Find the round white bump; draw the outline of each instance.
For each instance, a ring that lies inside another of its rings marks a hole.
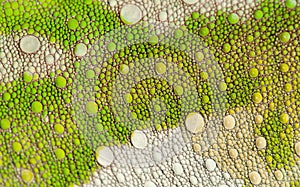
[[[40,46],[40,42],[37,37],[36,37],[32,35],[28,35],[24,37],[23,37],[20,42],[20,47],[23,52],[27,53],[31,54],[29,53],[35,53],[38,49],[39,51]]]
[[[162,21],[166,21],[168,17],[167,12],[163,11],[159,13],[159,20]]]
[[[55,60],[53,56],[54,55],[47,55],[45,58],[46,63],[49,65],[50,65],[54,64]]]
[[[233,116],[232,115],[228,115],[226,116],[225,116],[223,121],[224,127],[228,130],[230,130],[234,128],[235,126],[235,120]]]
[[[233,159],[237,158],[238,156],[238,151],[235,149],[230,149],[229,152],[230,157]]]
[[[259,173],[254,171],[250,173],[249,176],[250,182],[255,185],[259,185],[261,182],[261,177]]]
[[[102,146],[98,148],[97,147],[96,154],[96,158],[99,164],[105,167],[106,167],[112,164],[113,160],[114,160],[114,156],[113,153],[110,148]]]
[[[141,131],[137,130],[136,130],[132,133],[131,138],[131,143],[132,143],[134,147],[141,149],[145,148],[146,147],[148,143],[146,135]]]
[[[172,167],[173,170],[176,175],[182,175],[183,173],[183,168],[181,164],[179,163],[174,163]]]
[[[283,174],[280,170],[276,170],[275,173],[274,173],[277,180],[282,180],[283,178]]]
[[[190,179],[191,184],[196,185],[198,184],[198,180],[197,179],[195,176],[191,176]]]
[[[124,23],[129,25],[134,24],[140,21],[142,17],[142,13],[141,9],[138,6],[130,4],[122,7],[121,12],[120,10],[121,19]]]
[[[83,57],[87,52],[87,46],[83,43],[78,43],[75,48],[74,52],[77,57]]]
[[[101,180],[97,178],[95,179],[94,180],[94,181],[96,185],[96,186],[100,186],[101,184]]]
[[[255,121],[256,123],[261,124],[263,121],[263,116],[262,115],[259,115],[255,116]]]
[[[193,113],[188,114],[186,118],[185,123],[187,130],[193,133],[196,133],[203,132],[204,128],[205,125],[204,120],[201,114],[195,112],[191,112]]]
[[[207,170],[211,172],[215,170],[216,166],[216,162],[215,161],[211,159],[207,159],[205,163],[205,165],[207,169]]]
[[[264,149],[266,146],[267,145],[266,140],[264,137],[258,137],[256,140],[256,147],[259,149]]]

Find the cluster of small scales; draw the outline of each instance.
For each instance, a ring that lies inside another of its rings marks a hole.
[[[299,170],[295,169],[291,171],[277,170],[273,173],[266,172],[264,160],[257,154],[257,150],[264,149],[267,145],[265,137],[255,137],[251,128],[252,120],[260,124],[263,120],[263,116],[249,113],[243,109],[237,109],[237,112],[227,113],[221,123],[222,127],[217,140],[208,150],[204,151],[205,143],[201,142],[201,133],[206,126],[203,116],[195,111],[186,116],[185,125],[186,129],[193,134],[191,138],[192,142],[166,159],[163,153],[152,149],[157,143],[176,133],[176,129],[170,129],[165,132],[155,132],[148,130],[135,130],[131,137],[131,145],[124,145],[120,147],[101,147],[96,150],[96,159],[103,168],[91,175],[91,184],[84,184],[84,186],[110,185],[115,186],[143,186],[147,187],[162,186],[217,186],[221,187],[232,186],[242,186],[245,180],[254,185],[288,185],[289,177],[294,176],[292,172],[297,172],[300,177]],[[68,58],[83,58],[89,49],[84,43],[79,43],[75,46],[73,54],[60,49],[58,45],[51,44],[44,38],[24,33],[21,35],[1,36],[0,41],[0,56],[1,60],[0,69],[1,81],[8,82],[22,76],[17,73],[21,70],[25,70],[28,74],[42,78],[51,73],[58,70],[65,71],[68,65]],[[247,16],[256,2],[246,1],[227,2],[187,0],[170,2],[157,0],[153,1],[121,1],[111,0],[107,3],[116,11],[119,12],[123,22],[130,25],[143,21],[151,23],[160,23],[174,26],[183,24],[184,18],[201,7],[201,13],[210,14],[210,10],[215,9],[239,10],[240,16]],[[124,154],[131,158],[130,151],[148,149],[154,162],[151,166],[122,167],[122,157],[117,156]],[[295,151],[300,157],[300,142],[295,144]],[[24,175],[31,175],[30,171],[23,171]]]

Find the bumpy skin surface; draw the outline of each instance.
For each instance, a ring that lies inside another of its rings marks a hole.
[[[232,185],[241,186],[300,186],[300,141],[299,130],[300,100],[300,0],[267,0],[254,2],[234,1],[158,1],[45,0],[17,0],[13,1],[0,1],[0,186],[164,186],[228,186]],[[170,149],[159,147],[167,138],[171,144]],[[179,131],[184,134],[182,139],[172,139]],[[122,165],[122,157],[126,163],[126,170]],[[147,157],[148,151],[153,156]],[[177,142],[185,144],[177,146]]]

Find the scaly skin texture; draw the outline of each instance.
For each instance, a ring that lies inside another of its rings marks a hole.
[[[200,70],[196,63],[184,51],[190,46],[180,45],[173,47],[158,43],[160,36],[151,36],[148,42],[131,45],[119,50],[113,41],[137,38],[146,31],[139,30],[133,35],[113,37],[107,48],[111,53],[105,67],[84,72],[77,72],[85,62],[79,57],[74,55],[75,44],[81,42],[90,48],[102,35],[123,25],[117,12],[113,12],[106,3],[91,0],[57,1],[44,0],[38,1],[1,1],[0,12],[0,34],[4,36],[12,35],[16,36],[24,32],[30,35],[41,36],[47,39],[50,43],[58,45],[66,51],[73,51],[70,60],[70,69],[53,72],[45,78],[36,77],[26,71],[19,73],[23,76],[13,81],[0,82],[0,186],[69,186],[73,184],[79,185],[88,182],[91,173],[100,168],[95,155],[94,148],[102,145],[109,146],[129,143],[132,130],[150,128],[149,124],[130,126],[121,123],[111,107],[113,84],[119,72],[126,73],[126,68],[135,66],[135,61],[147,58],[158,57],[174,63],[190,76],[190,81],[196,88],[199,99],[193,100],[198,112],[204,116],[209,116],[214,111],[211,104],[215,102],[211,86],[207,80],[212,73]],[[195,11],[186,20],[184,25],[188,30],[202,38],[206,47],[214,54],[214,59],[222,69],[225,79],[216,86],[219,91],[226,93],[226,99],[217,101],[230,113],[240,107],[255,115],[262,115],[263,121],[259,123],[253,120],[249,125],[253,125],[253,137],[265,137],[267,145],[265,149],[256,149],[258,154],[266,163],[266,170],[271,173],[278,169],[292,170],[299,160],[294,148],[299,139],[300,90],[299,39],[300,7],[291,1],[266,0],[250,11],[251,15],[245,21],[235,12],[216,11],[210,18]],[[130,105],[133,117],[145,122],[150,116],[150,108],[156,111],[165,110],[159,105],[150,106],[150,100],[162,99],[168,112],[154,126],[159,131],[177,127],[180,120],[181,111],[180,93],[182,88],[176,87],[161,79],[150,78],[139,81],[124,98]],[[74,83],[75,76],[80,76],[90,79],[94,78],[95,72],[99,74],[94,90],[98,93],[89,97],[95,97],[95,101],[86,105],[82,118],[77,119],[74,110],[72,99],[74,95],[79,98],[88,96],[75,94],[83,88]],[[186,34],[181,29],[175,29],[174,36],[179,38]],[[95,112],[96,118],[90,121],[83,121]],[[291,186],[299,186],[299,181],[290,181]],[[251,185],[247,176],[243,176],[245,183]],[[86,140],[85,134],[93,138]],[[81,126],[85,122],[89,126]],[[176,76],[173,81],[177,81]]]
[[[34,174],[34,181],[30,185],[48,186],[46,185],[59,186],[67,186],[71,183],[79,183],[88,179],[90,172],[97,168],[93,154],[93,150],[85,142],[76,126],[72,121],[72,110],[70,106],[71,93],[66,90],[57,87],[54,78],[46,78],[26,83],[24,79],[11,82],[1,86],[2,97],[0,106],[1,110],[0,119],[7,119],[10,123],[10,129],[1,129],[1,157],[2,165],[1,176],[2,184],[9,186],[18,186],[23,183],[16,177],[26,168]]]
[[[22,30],[26,30],[30,34],[40,35],[46,37],[51,43],[58,43],[68,49],[76,43],[83,40],[88,44],[94,42],[96,37],[102,35],[106,32],[114,29],[120,26],[120,20],[114,12],[105,3],[98,1],[89,1],[77,0],[73,1],[55,0],[49,0],[35,1],[24,0],[20,1],[14,1],[2,2],[0,18],[0,29],[3,34],[8,34]]]

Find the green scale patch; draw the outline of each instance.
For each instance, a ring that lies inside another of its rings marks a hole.
[[[29,34],[40,35],[47,38],[52,43],[58,43],[67,49],[78,41],[83,41],[87,44],[91,44],[95,41],[95,37],[102,35],[106,32],[114,29],[120,26],[120,21],[117,15],[112,11],[108,5],[102,2],[98,1],[74,0],[75,1],[63,0],[49,0],[35,1],[24,0],[20,1],[1,2],[2,6],[0,6],[0,32],[3,34],[8,34],[19,31],[25,31]]]
[[[299,27],[300,9],[293,1],[288,1],[284,2],[273,0],[261,2],[247,19],[240,17],[234,12],[230,13],[217,11],[215,15],[208,18],[196,12],[192,13],[191,17],[186,20],[185,24],[190,31],[199,35],[214,54],[216,60],[223,70],[225,81],[222,86],[227,92],[227,108],[230,109],[240,106],[248,108],[248,112],[261,114],[264,118],[263,124],[255,124],[255,134],[264,136],[267,141],[267,146],[265,150],[259,150],[259,154],[265,158],[268,170],[273,170],[283,168],[288,169],[296,164],[294,146],[295,138],[299,133],[298,126],[299,121],[298,117],[300,113],[299,104],[300,95],[299,72],[300,68],[299,63],[299,37],[300,31]]]
[[[71,93],[65,89],[61,89],[56,77],[37,80],[33,80],[29,82],[23,79],[10,82],[6,84],[1,84],[0,89],[1,102],[0,103],[0,146],[0,168],[0,183],[6,186],[27,186],[28,183],[31,186],[68,186],[71,184],[79,184],[88,179],[91,171],[94,171],[97,167],[93,150],[85,142],[77,127],[73,122],[72,117],[73,112],[70,106]],[[19,177],[21,171],[21,179]]]

